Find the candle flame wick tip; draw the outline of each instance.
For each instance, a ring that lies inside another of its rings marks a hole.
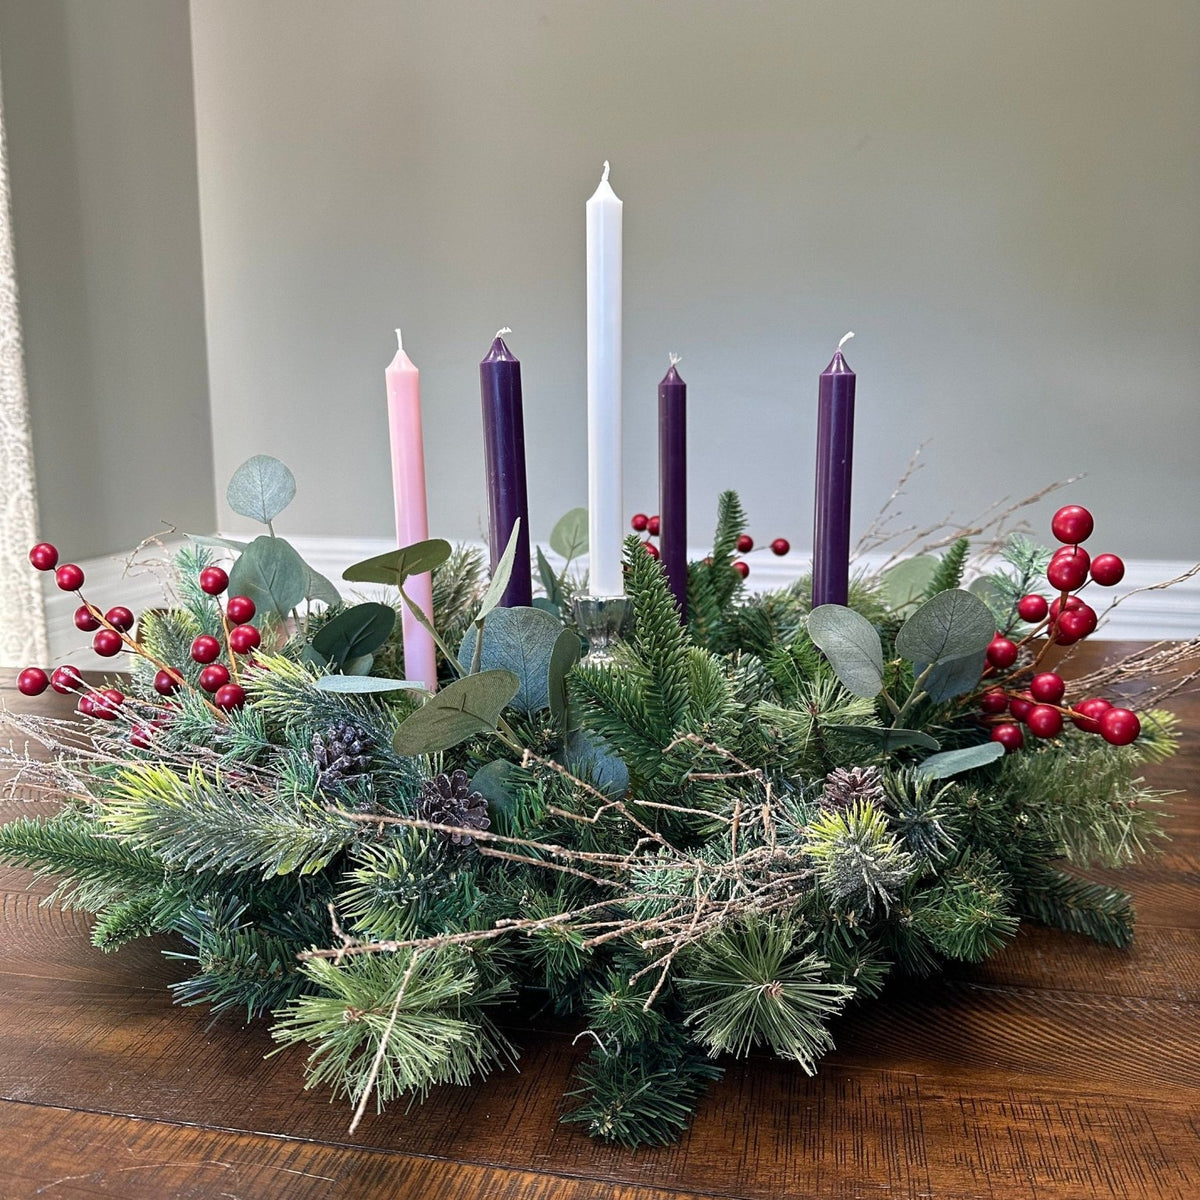
[[[603,164],[603,170],[601,179],[601,183],[607,183],[609,178],[610,168],[609,160],[605,160]]]
[[[674,353],[669,353],[668,357],[670,366],[675,367],[681,360],[681,356]]]
[[[837,346],[838,351],[840,351],[846,342],[855,336],[854,331],[849,331],[842,337]]]
[[[403,352],[403,347],[402,332],[400,328],[395,329],[398,345],[399,350]]]
[[[512,333],[512,329],[509,327],[504,327],[497,331],[495,338],[500,338],[504,336]]]

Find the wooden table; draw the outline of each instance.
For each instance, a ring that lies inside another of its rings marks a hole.
[[[524,1033],[522,1066],[473,1089],[443,1089],[421,1108],[366,1119],[355,1137],[348,1136],[349,1109],[320,1092],[302,1092],[302,1051],[262,1060],[272,1045],[265,1029],[171,1005],[166,986],[184,972],[161,954],[167,939],[107,956],[89,946],[87,916],[39,905],[51,887],[17,871],[0,871],[3,959],[0,968],[0,1199],[118,1196],[130,1200],[450,1197],[525,1200],[688,1200],[693,1197],[916,1197],[938,1200],[1081,1200],[1092,1197],[1195,1199],[1200,1190],[1200,806],[1182,796],[1170,802],[1172,843],[1150,865],[1112,875],[1135,894],[1139,917],[1137,943],[1125,952],[1031,926],[992,962],[916,988],[904,987],[842,1019],[835,1031],[839,1047],[815,1079],[767,1057],[735,1064],[704,1101],[691,1132],[673,1148],[632,1153],[599,1144],[557,1120],[572,1064],[585,1052],[563,1035]],[[1160,786],[1185,787],[1200,763],[1200,699],[1193,695],[1175,703],[1186,727],[1183,755],[1149,775]],[[6,801],[0,817],[51,809],[51,805]],[[35,704],[16,693],[9,673],[1,696],[10,707]]]

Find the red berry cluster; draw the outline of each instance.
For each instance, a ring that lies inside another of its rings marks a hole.
[[[1046,571],[1048,583],[1060,593],[1052,602],[1036,592],[1022,597],[1016,610],[1022,620],[1036,627],[1018,643],[998,632],[987,649],[985,677],[1014,668],[1023,645],[1042,633],[1048,640],[1032,663],[1009,674],[1005,686],[992,686],[978,698],[981,713],[994,721],[991,737],[1011,752],[1024,744],[1022,724],[1037,738],[1055,737],[1063,730],[1065,716],[1084,732],[1098,733],[1112,745],[1129,745],[1141,734],[1137,715],[1097,696],[1063,707],[1066,685],[1058,673],[1036,671],[1042,657],[1051,644],[1071,645],[1090,635],[1097,626],[1097,613],[1076,594],[1089,580],[1103,587],[1115,586],[1124,576],[1124,563],[1116,554],[1106,553],[1091,558],[1082,545],[1094,531],[1094,518],[1086,508],[1070,504],[1058,510],[1051,523],[1052,533],[1063,544],[1053,555]],[[1032,673],[1025,691],[1016,682],[1025,673]],[[1001,719],[1007,714],[1016,720]]]
[[[83,597],[84,572],[75,564],[58,565],[59,551],[50,543],[39,543],[29,551],[29,560],[38,571],[54,571],[56,584],[61,590],[77,592],[81,603],[74,613],[74,624],[83,632],[93,633],[92,648],[99,655],[110,658],[125,649],[152,662],[157,669],[153,685],[155,692],[164,698],[173,696],[181,687],[189,686],[180,671],[157,660],[130,634],[136,621],[133,612],[125,606],[116,606],[104,612]],[[190,651],[193,661],[205,665],[199,676],[200,688],[213,698],[208,702],[214,713],[219,716],[244,706],[247,694],[237,679],[237,656],[248,656],[261,645],[261,632],[250,622],[256,613],[253,601],[245,596],[229,597],[222,613],[225,647],[218,638],[205,634],[194,639]],[[20,672],[17,682],[20,693],[36,697],[50,688],[61,694],[78,693],[78,712],[102,720],[116,720],[124,711],[126,698],[117,688],[90,689],[75,666],[65,665],[48,674],[40,667],[29,667]],[[200,571],[199,586],[207,594],[217,598],[227,590],[230,578],[223,568],[212,566]],[[134,746],[149,747],[155,729],[169,721],[169,713],[161,712],[148,723],[132,723],[129,738]],[[231,668],[216,662],[226,647]]]
[[[637,513],[631,519],[631,528],[636,532],[649,535],[642,545],[653,558],[659,558],[659,550],[648,538],[660,536],[661,520],[659,515],[649,516],[643,513]],[[777,556],[786,556],[790,551],[790,542],[785,538],[779,537],[770,542],[770,551]],[[736,549],[739,554],[747,554],[753,550],[755,544],[752,536],[742,533],[736,542]],[[744,578],[748,577],[750,570],[749,565],[741,558],[733,562],[732,567]]]

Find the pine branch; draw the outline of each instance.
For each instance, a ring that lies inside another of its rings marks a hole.
[[[724,1074],[722,1069],[704,1058],[686,1040],[669,1028],[661,1039],[596,1047],[576,1073],[580,1086],[567,1095],[582,1100],[578,1106],[563,1117],[562,1121],[583,1124],[591,1136],[629,1148],[645,1145],[668,1145],[682,1133],[707,1085]]]
[[[265,794],[248,786],[238,787],[231,777],[218,771],[209,776],[194,762],[185,776],[154,762],[135,763],[120,771],[112,781],[98,818],[102,828],[130,847],[156,855],[163,861],[190,871],[207,870],[222,872],[257,870],[265,877],[293,872],[310,873],[319,870],[360,835],[355,825],[331,812],[312,795],[296,791]]]
[[[853,993],[851,986],[827,981],[828,963],[805,951],[810,939],[798,937],[796,929],[789,924],[755,921],[736,927],[728,927],[705,939],[688,957],[679,986],[689,1005],[688,1025],[695,1028],[697,1036],[712,1056],[727,1052],[743,1057],[754,1045],[767,1045],[776,1055],[796,1061],[809,1075],[815,1072],[817,1059],[834,1046],[824,1022],[840,1010]]]
[[[926,601],[942,591],[958,588],[961,583],[970,546],[969,538],[959,537],[941,558],[939,564],[920,598]]]
[[[1132,898],[1126,892],[1082,879],[1052,867],[1046,866],[1032,870],[1019,881],[1015,902],[1022,913],[1042,923],[1068,932],[1085,934],[1100,943],[1121,947],[1129,945],[1133,938],[1135,916]]]
[[[53,897],[64,906],[97,913],[106,906],[157,890],[163,883],[168,869],[164,861],[146,849],[133,846],[99,833],[87,818],[69,808],[46,820],[19,818],[0,826],[0,861],[33,869],[39,878],[56,875],[61,879]]]

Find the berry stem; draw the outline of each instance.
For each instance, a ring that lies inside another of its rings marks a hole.
[[[148,652],[145,648],[126,633],[112,625],[98,608],[87,601],[80,591],[77,596],[103,627],[116,632],[129,650],[151,663],[158,670],[163,670],[178,678],[184,686],[195,692],[219,719],[225,720],[226,714],[208,699],[201,691],[190,684],[180,671],[167,665]]]
[[[230,643],[231,628],[225,608],[218,601],[218,608],[220,612],[225,644],[226,654],[229,661],[233,682],[240,684],[240,680],[237,663],[237,657]]]

